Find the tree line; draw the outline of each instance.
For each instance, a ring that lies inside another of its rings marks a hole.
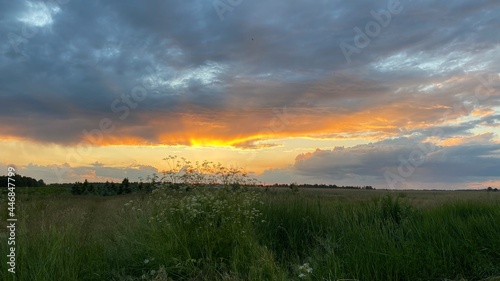
[[[42,179],[38,180],[30,177],[22,176],[18,174],[17,174],[12,177],[9,178],[11,178],[10,183],[15,185],[15,187],[41,187],[46,186],[46,185]],[[0,176],[0,186],[3,187],[7,187],[9,182],[8,178],[10,177],[6,176]]]
[[[135,182],[130,182],[128,178],[124,178],[122,182],[119,184],[112,182],[107,181],[104,183],[96,182],[90,183],[86,178],[84,182],[76,182],[71,186],[71,190],[72,194],[77,195],[94,195],[107,196],[127,194],[139,192],[149,192],[153,189],[151,183]]]
[[[280,184],[276,183],[272,185],[267,185],[270,187],[275,187],[288,188],[293,190],[296,188],[323,188],[336,189],[359,189],[374,190],[375,188],[371,186],[339,186],[335,184],[300,184],[296,183],[286,184]]]

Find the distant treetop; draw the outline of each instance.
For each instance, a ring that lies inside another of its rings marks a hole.
[[[16,187],[39,187],[46,186],[46,185],[42,179],[38,180],[35,179],[30,177],[22,176],[18,174],[17,174],[13,177],[14,181],[10,183],[14,183]],[[0,187],[7,187],[8,185],[8,176],[0,176]]]

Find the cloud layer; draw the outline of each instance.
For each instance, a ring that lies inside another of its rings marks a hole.
[[[217,10],[212,1],[151,1],[147,5],[133,1],[12,1],[0,4],[0,33],[6,38],[0,46],[0,97],[4,106],[0,114],[0,139],[67,146],[84,145],[148,145],[231,146],[238,149],[263,150],[277,146],[273,139],[304,137],[325,140],[364,138],[374,144],[346,149],[317,150],[309,155],[299,155],[293,169],[307,175],[327,175],[341,179],[349,174],[379,176],[384,168],[393,169],[397,163],[395,155],[409,153],[413,148],[397,141],[412,138],[441,147],[446,162],[426,161],[418,170],[422,177],[440,180],[440,175],[450,180],[459,170],[469,177],[491,177],[498,160],[495,155],[498,142],[500,107],[500,3],[496,0],[440,2],[430,1],[320,1],[313,4],[306,1],[244,1],[228,10]],[[463,144],[463,139],[482,135],[476,145]],[[336,164],[328,164],[319,159],[330,159]],[[382,161],[388,165],[375,168]]]
[[[411,138],[399,138],[363,145],[359,145],[349,148],[337,147],[332,150],[324,150],[318,149],[314,152],[298,155],[295,161],[294,170],[299,174],[337,180],[355,179],[363,177],[370,178],[380,186],[387,188],[416,187],[426,187],[430,183],[460,183],[460,187],[464,187],[462,183],[476,181],[479,177],[483,180],[493,180],[498,179],[500,168],[500,143],[491,141],[491,135],[470,137],[467,142],[452,146],[437,146],[431,143]]]

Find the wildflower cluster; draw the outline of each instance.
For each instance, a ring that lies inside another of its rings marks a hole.
[[[194,227],[211,228],[215,227],[219,228],[231,224],[239,225],[249,223],[254,223],[261,215],[260,211],[255,207],[259,201],[257,193],[249,191],[227,191],[223,189],[218,189],[209,188],[205,189],[196,189],[191,192],[182,194],[169,191],[157,191],[152,194],[153,198],[149,203],[155,205],[157,211],[155,216],[151,217],[150,221],[166,222],[171,221],[181,222],[184,224],[188,224]]]
[[[211,186],[218,185],[226,187],[232,187],[233,189],[237,189],[242,186],[254,185],[256,184],[256,180],[249,177],[249,176],[242,168],[236,167],[227,168],[221,164],[208,161],[201,162],[197,161],[193,163],[185,158],[177,159],[177,156],[169,156],[163,159],[163,160],[167,162],[169,169],[163,172],[163,176],[159,182],[164,184],[162,185],[178,189],[182,187],[188,189],[193,186]]]
[[[170,279],[169,279],[168,275],[164,266],[160,266],[158,269],[158,270],[153,269],[144,274],[140,277],[140,280],[147,280],[151,281],[164,280],[172,280]]]
[[[238,169],[230,169],[208,162],[192,165],[187,160],[177,161],[175,157],[169,157],[168,161],[172,162],[172,169],[161,179],[155,176],[151,179],[152,192],[141,199],[124,202],[124,213],[138,220],[143,226],[144,237],[162,240],[166,243],[159,243],[158,249],[153,249],[151,255],[158,257],[156,262],[150,257],[141,260],[142,273],[141,280],[168,280],[163,266],[169,270],[169,274],[182,276],[200,268],[216,272],[226,272],[232,267],[231,261],[236,258],[245,260],[244,265],[259,259],[268,250],[259,246],[254,236],[255,224],[265,222],[258,207],[263,202],[259,200],[260,193],[251,188],[248,181],[241,181],[247,176]],[[237,247],[244,247],[245,256],[241,256],[233,250]],[[169,253],[167,259],[161,257],[165,251]]]
[[[313,270],[310,266],[309,263],[304,263],[304,264],[298,267],[298,273],[299,273],[298,277],[302,279],[306,279],[311,273],[312,275]]]

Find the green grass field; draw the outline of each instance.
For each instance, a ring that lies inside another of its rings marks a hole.
[[[442,191],[400,191],[320,189],[308,189],[294,193],[284,190],[227,192],[223,190],[157,191],[152,194],[140,194],[108,197],[88,196],[74,196],[66,189],[41,188],[31,189],[18,188],[16,212],[18,218],[16,235],[17,259],[15,275],[7,272],[7,231],[5,227],[0,230],[2,259],[0,266],[0,280],[42,280],[278,280],[500,280],[500,192]],[[2,196],[1,218],[6,224],[7,216],[6,196]]]

